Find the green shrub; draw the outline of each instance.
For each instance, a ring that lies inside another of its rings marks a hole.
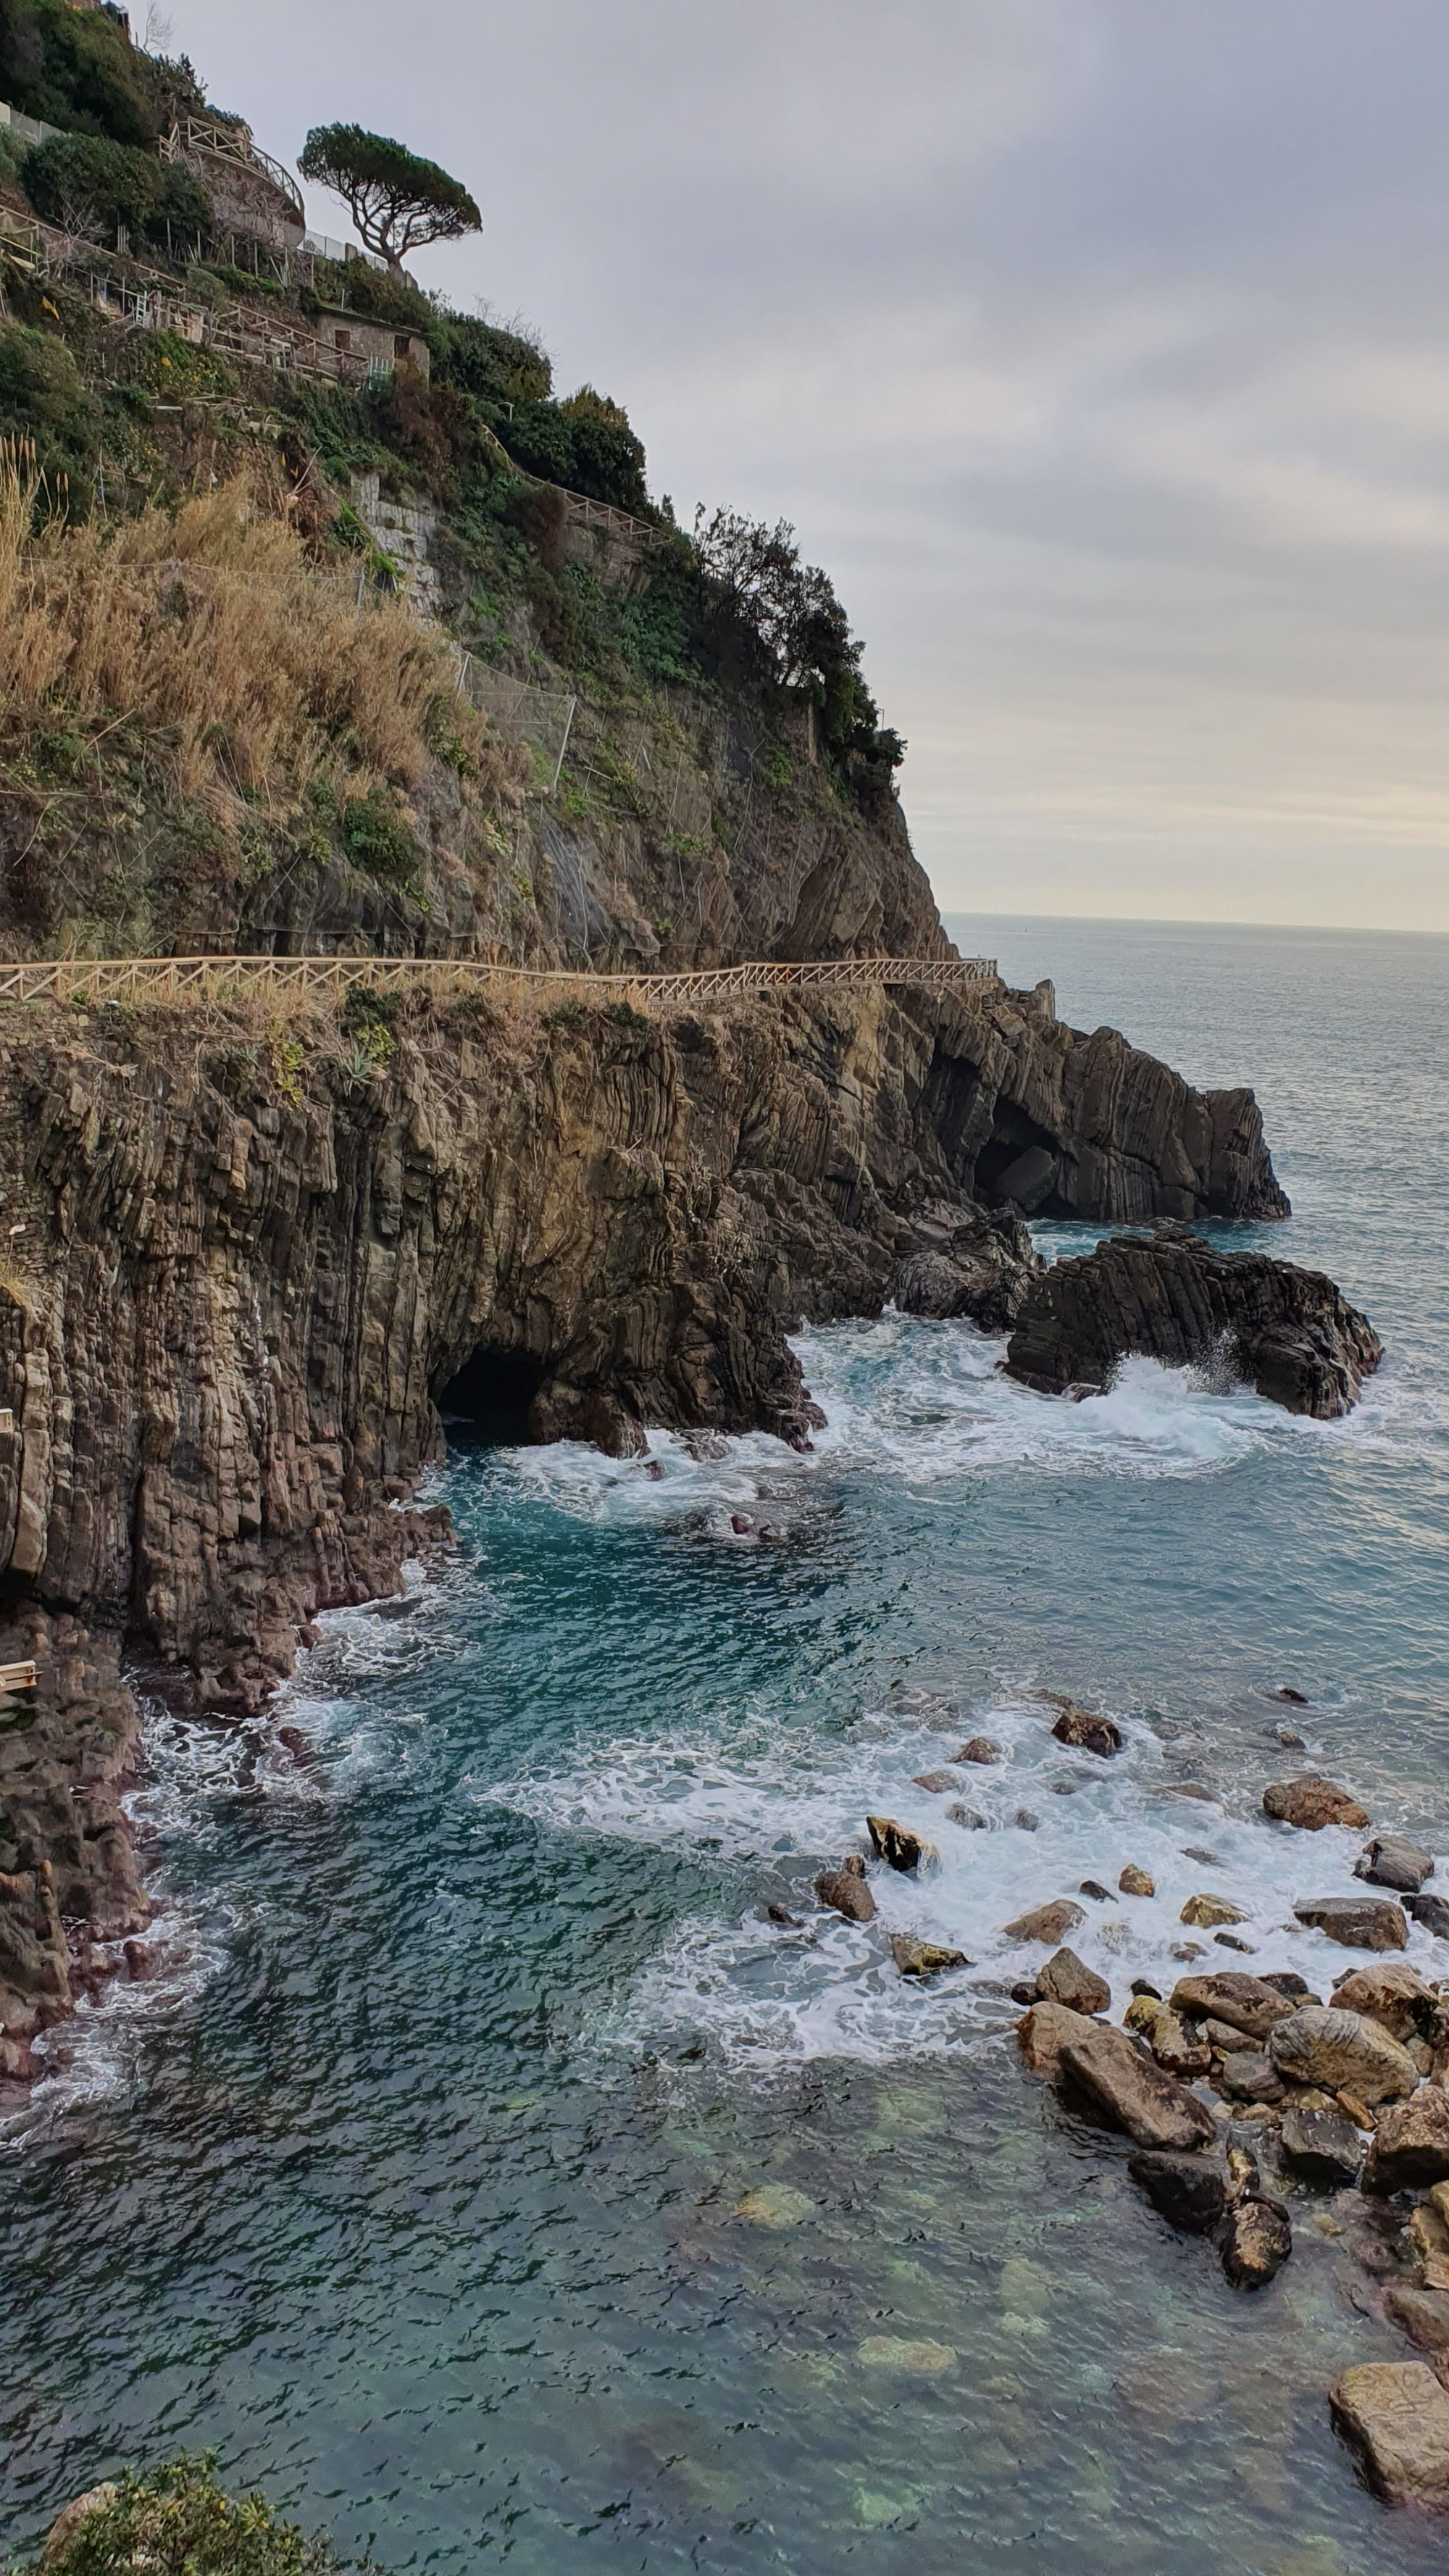
[[[45,2576],[159,2576],[341,2576],[342,2564],[328,2540],[307,2537],[277,2516],[258,2493],[229,2499],[215,2482],[213,2456],[183,2457],[141,2476],[126,2472],[108,2504],[83,2518],[65,2549],[45,2561]]]
[[[99,462],[101,414],[96,398],[85,388],[69,348],[57,336],[19,324],[0,327],[0,437],[16,437],[33,443],[37,468],[45,477],[53,501],[61,478],[69,479],[69,508],[74,517],[88,514],[92,483]]]
[[[384,791],[375,788],[365,797],[348,801],[343,810],[341,825],[343,845],[350,863],[359,871],[403,892],[416,892],[420,883],[423,854],[411,829]]]
[[[449,314],[436,318],[429,334],[436,373],[487,406],[536,404],[546,401],[552,390],[552,366],[546,354],[535,342],[512,330],[471,317]]]
[[[157,122],[144,85],[140,64],[123,25],[103,7],[71,7],[66,0],[0,0],[0,92],[22,113],[72,132],[108,137],[122,144],[144,146],[155,141]]]
[[[627,601],[620,612],[618,622],[621,650],[650,679],[689,683],[698,681],[701,674],[690,648],[690,619],[678,601],[647,596],[643,599]]]
[[[176,331],[136,334],[129,350],[130,381],[145,386],[148,391],[177,398],[222,396],[236,389],[236,374],[216,352],[192,342]]]
[[[587,386],[564,402],[538,401],[518,406],[511,421],[499,425],[499,434],[510,452],[527,470],[571,490],[636,514],[647,509],[644,449],[620,408]]]
[[[157,159],[134,147],[102,137],[66,133],[51,138],[30,150],[22,167],[22,181],[33,208],[44,220],[80,234],[113,237],[118,224],[144,230],[160,209],[164,191],[163,166]]]

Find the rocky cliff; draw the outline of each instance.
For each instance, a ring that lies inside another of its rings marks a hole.
[[[96,1941],[116,1941],[146,1916],[116,1804],[136,1739],[121,1657],[146,1686],[224,1712],[254,1709],[282,1674],[316,1610],[396,1589],[406,1553],[443,1539],[438,1516],[408,1508],[420,1472],[441,1453],[440,1402],[519,1438],[584,1437],[629,1454],[647,1423],[808,1434],[816,1417],[785,1336],[798,1319],[877,1311],[902,1267],[941,1240],[941,1208],[1006,1198],[1024,1155],[1053,1174],[1045,1202],[1101,1217],[1275,1214],[1281,1207],[1250,1093],[1199,1096],[1106,1031],[1087,1038],[1057,1025],[1038,998],[871,991],[639,1014],[626,1007],[411,1006],[369,1046],[331,1020],[289,1035],[233,1015],[28,1012],[15,1020],[0,1103],[0,1219],[14,1252],[0,1288],[0,1403],[15,1419],[0,1441],[0,1661],[35,1656],[41,1687],[0,1739],[0,2012],[15,2070],[37,2019],[64,2007]]]

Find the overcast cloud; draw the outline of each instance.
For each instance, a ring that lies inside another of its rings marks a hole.
[[[625,403],[682,518],[702,499],[792,519],[867,639],[867,674],[910,747],[902,788],[918,846],[946,908],[1449,928],[1449,747],[1444,718],[1449,502],[1448,16],[1438,0],[520,0],[505,10],[417,0],[403,13],[367,0],[169,0],[175,45],[289,163],[310,124],[340,117],[391,131],[467,179],[487,218],[482,239],[422,257],[424,281],[534,321],[554,354],[560,391],[587,380]],[[314,221],[345,231],[337,202],[312,194]]]

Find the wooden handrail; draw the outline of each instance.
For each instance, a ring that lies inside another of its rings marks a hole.
[[[765,961],[672,973],[630,972],[597,973],[556,968],[532,969],[469,958],[427,958],[340,954],[320,957],[229,955],[0,962],[0,1004],[84,998],[94,1003],[148,999],[170,1001],[215,994],[228,986],[270,991],[336,993],[356,984],[383,990],[416,983],[519,986],[536,991],[557,987],[577,996],[661,1003],[701,1001],[748,992],[915,986],[933,990],[982,990],[999,982],[995,961],[985,959],[861,957],[808,961]]]

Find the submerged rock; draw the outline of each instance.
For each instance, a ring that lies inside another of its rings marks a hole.
[[[938,2375],[952,2368],[959,2359],[956,2350],[932,2339],[912,2339],[880,2335],[865,2338],[858,2347],[858,2359],[865,2367],[891,2370],[910,2375]]]
[[[961,1801],[956,1801],[944,1809],[946,1820],[965,1830],[985,1830],[988,1826],[988,1819],[978,1811],[973,1809]]]
[[[816,2213],[816,2204],[806,2195],[794,2187],[781,2183],[764,2183],[747,2192],[736,2205],[733,2215],[737,2221],[762,2227],[772,2231],[782,2231],[802,2224]]]
[[[1161,2215],[1182,2232],[1199,2234],[1209,2232],[1223,2216],[1227,2197],[1225,2168],[1201,2154],[1153,2150],[1138,2152],[1128,2159],[1128,2170]]]
[[[999,1765],[1004,1759],[1002,1747],[993,1740],[981,1735],[976,1735],[969,1739],[959,1750],[953,1758],[954,1762],[988,1766]]]
[[[961,1784],[955,1772],[948,1769],[942,1769],[915,1776],[914,1784],[932,1794],[944,1795],[954,1793]]]
[[[1406,1947],[1407,1925],[1402,1908],[1387,1900],[1336,1898],[1305,1900],[1293,1906],[1297,1919],[1343,1945],[1381,1951]]]
[[[866,1823],[876,1855],[899,1873],[912,1873],[938,1862],[939,1855],[934,1844],[889,1816],[867,1815]]]
[[[1383,2302],[1385,2313],[1419,2349],[1436,2354],[1449,2354],[1449,2295],[1442,2291],[1420,2289],[1404,2283],[1394,2283],[1385,2290]]]
[[[1223,1253],[1180,1225],[1164,1224],[1151,1235],[1125,1234],[1101,1242],[1090,1255],[1059,1261],[1030,1285],[1007,1349],[1007,1372],[1049,1394],[1084,1384],[1103,1390],[1123,1356],[1140,1353],[1174,1367],[1215,1362],[1288,1410],[1328,1420],[1348,1411],[1382,1356],[1382,1344],[1366,1317],[1350,1306],[1329,1278],[1258,1253]]]
[[[1189,2150],[1209,2144],[1215,2128],[1206,2106],[1137,2047],[1126,2033],[1095,2022],[1082,2035],[1069,2038],[1060,2049],[1061,2076],[1085,2096],[1107,2124],[1122,2131],[1143,2147]]]
[[[1433,1855],[1404,1836],[1383,1836],[1371,1841],[1355,1865],[1354,1875],[1361,1880],[1415,1895],[1434,1871]]]
[[[1368,2106],[1413,2093],[1419,2080],[1418,2069],[1403,2047],[1377,2022],[1357,2012],[1339,2007],[1305,2006],[1274,2026],[1269,2038],[1269,2051],[1280,2074],[1295,2084],[1319,2087],[1334,2094],[1346,2089]]]
[[[958,1950],[928,1942],[908,1934],[894,1933],[889,1936],[889,1946],[893,1960],[903,1977],[926,1979],[950,1969],[970,1964],[965,1955]]]
[[[1049,1945],[1060,1945],[1068,1932],[1080,1926],[1086,1919],[1084,1908],[1062,1897],[1013,1920],[1003,1927],[1003,1936],[1017,1942],[1039,1942]]]
[[[1332,1824],[1358,1830],[1370,1823],[1368,1813],[1345,1788],[1319,1775],[1308,1774],[1289,1781],[1270,1785],[1263,1793],[1262,1806],[1269,1817],[1308,1831],[1318,1831]]]
[[[1429,2365],[1419,2362],[1361,2364],[1346,2371],[1330,2392],[1329,2402],[1335,2425],[1358,2455],[1369,2487],[1391,2504],[1413,2503],[1435,2512],[1449,2511],[1449,2396]]]

